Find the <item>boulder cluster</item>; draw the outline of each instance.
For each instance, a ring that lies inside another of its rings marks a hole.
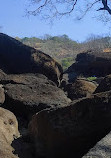
[[[0,33],[0,158],[55,158],[62,157],[67,158],[71,157],[78,158],[105,158],[103,157],[109,158],[111,154],[111,140],[110,136],[111,126],[111,80],[110,69],[106,69],[111,66],[111,54],[109,53],[107,58],[105,55],[97,56],[93,53],[86,52],[81,55],[81,59],[77,57],[77,62],[71,66],[67,72],[69,79],[64,79],[63,71],[61,65],[49,56],[42,52],[28,46],[24,45],[18,41],[4,34]],[[85,76],[93,75],[97,75],[97,79],[93,82],[86,79]],[[88,70],[87,64],[92,65],[92,69]],[[76,78],[70,78],[72,72]],[[84,79],[77,76],[82,73]],[[102,68],[98,63],[103,63]],[[85,61],[84,63],[79,61]]]

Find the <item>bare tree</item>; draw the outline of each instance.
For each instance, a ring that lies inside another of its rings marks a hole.
[[[52,18],[57,17],[55,18],[61,17],[65,15],[69,15],[73,12],[76,11],[80,11],[82,13],[80,17],[81,18],[83,18],[86,14],[89,11],[93,8],[97,10],[95,11],[103,11],[103,10],[110,14],[111,16],[111,0],[83,0],[85,1],[81,0],[29,0],[33,3],[31,4],[34,4],[35,8],[32,8],[32,10],[27,12],[29,13],[27,14],[35,15],[33,16],[40,15],[45,18]]]

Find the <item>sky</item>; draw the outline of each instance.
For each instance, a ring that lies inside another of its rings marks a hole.
[[[2,26],[2,28],[0,31],[10,36],[15,37],[17,36],[21,38],[26,37],[42,37],[46,34],[49,34],[53,36],[61,35],[65,34],[69,36],[69,38],[70,38],[76,41],[81,42],[85,40],[92,35],[96,35],[103,36],[111,35],[111,28],[110,23],[106,24],[105,24],[101,21],[99,21],[95,18],[91,18],[92,12],[90,12],[81,20],[74,20],[73,15],[69,17],[63,17],[63,18],[59,20],[59,19],[54,21],[53,24],[48,24],[50,23],[36,16],[29,16],[31,17],[26,16],[26,14],[25,10],[29,7],[27,3],[27,0],[0,0],[0,26]]]

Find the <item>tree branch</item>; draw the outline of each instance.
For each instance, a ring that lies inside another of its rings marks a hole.
[[[103,8],[98,9],[97,11],[104,10],[108,11],[108,12],[111,16],[111,10],[107,3],[107,0],[102,0]]]
[[[94,5],[100,1],[102,0],[97,0],[93,3],[91,3],[89,7],[87,7],[86,11],[84,13],[78,20],[81,20],[87,13]]]
[[[27,11],[28,14],[36,16],[37,15],[41,15],[41,17],[45,19],[60,18],[65,15],[67,15],[73,12],[75,8],[76,5],[80,5],[82,6],[84,11],[80,18],[78,18],[79,20],[83,18],[90,9],[96,4],[100,3],[104,6],[100,8],[96,11],[105,10],[111,15],[111,9],[108,3],[108,0],[93,0],[93,3],[92,0],[88,1],[90,2],[87,1],[86,8],[86,10],[84,10],[84,5],[86,4],[82,3],[78,4],[76,3],[80,0],[33,0],[38,6],[35,10],[31,11]]]
[[[40,13],[41,9],[45,7],[47,5],[48,1],[49,0],[45,0],[44,4],[43,4],[36,9],[37,10],[32,11],[28,11],[29,14],[33,14],[35,16],[38,14],[36,13]]]
[[[58,14],[63,15],[70,14],[74,9],[75,5],[76,5],[78,0],[75,0],[75,2],[74,2],[71,10],[67,12],[61,13]],[[73,1],[74,1],[74,0],[73,0]]]

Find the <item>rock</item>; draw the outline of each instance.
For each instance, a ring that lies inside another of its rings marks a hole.
[[[6,73],[12,74],[31,73],[40,73],[46,75],[49,79],[53,81],[58,85],[60,84],[60,79],[61,81],[63,71],[61,65],[58,63],[48,55],[40,51],[25,45],[13,38],[6,35],[2,33],[0,33],[0,69],[4,71]]]
[[[98,78],[94,79],[94,83],[95,82],[99,85],[104,78],[105,77],[96,77]]]
[[[81,158],[110,158],[111,156],[111,132],[107,135],[96,144],[86,155]]]
[[[46,84],[50,84],[56,86],[56,84],[52,81],[50,80],[45,76],[41,74],[32,74],[26,73],[28,74],[19,74],[18,75],[16,74],[7,75],[7,73],[4,77],[0,78],[0,84],[6,85],[7,84],[16,84],[29,85],[33,85],[31,84],[36,85],[39,81],[40,83],[45,82]]]
[[[68,73],[69,75],[69,79],[73,80],[74,76],[73,79],[70,74],[73,73],[75,73],[76,76],[83,76],[87,77],[91,76],[102,77],[107,75],[111,73],[111,52],[107,53],[106,53],[101,50],[89,50],[86,52],[84,52],[77,55],[76,62],[69,67],[68,70],[64,73]]]
[[[25,137],[23,136],[19,138],[14,141],[12,145],[14,147],[15,151],[16,154],[19,155],[19,158],[36,158],[38,157],[35,157],[34,152],[34,147],[32,143],[30,141],[28,137]]]
[[[65,106],[72,101],[68,98],[67,97],[62,90],[57,87],[52,81],[48,80],[45,76],[37,74],[35,75],[29,74],[25,74],[27,75],[16,75],[12,77],[12,81],[14,81],[10,83],[6,82],[8,84],[4,84],[5,94],[6,97],[5,102],[5,108],[6,108],[13,112],[16,116],[20,116],[23,115],[23,117],[29,117],[39,111],[48,108],[55,108],[63,106]],[[4,82],[3,80],[0,82]]]
[[[104,79],[103,77],[103,80],[102,80],[97,88],[94,93],[98,93],[107,91],[111,90],[111,75],[107,75]]]
[[[18,123],[16,118],[13,113],[5,109],[1,108],[0,109],[0,158],[19,158],[11,152],[15,151],[14,150],[11,146],[11,144],[15,137],[16,138],[20,136],[18,129]]]
[[[3,71],[3,70],[0,69],[0,79],[4,78],[6,75]]]
[[[3,85],[0,84],[0,105],[4,103],[5,99],[5,95]]]
[[[70,73],[69,68],[70,68],[69,66],[68,70],[66,70],[63,74],[63,79],[66,80],[67,83],[73,83],[77,77],[79,75],[74,71],[72,70]]]
[[[18,123],[16,118],[13,113],[8,110],[5,109],[0,107],[0,132],[2,135],[4,139],[5,137],[6,142],[10,144],[11,144],[15,137],[16,139],[19,135],[18,128]]]
[[[84,79],[76,79],[74,83],[70,84],[67,84],[65,88],[65,91],[68,93],[68,97],[72,100],[84,97],[88,97],[89,96],[94,92],[97,87],[93,82],[87,81]]]
[[[67,157],[65,158],[72,157],[81,158],[84,154],[88,152],[88,150],[92,147],[111,130],[111,91],[107,91],[109,92],[99,93],[91,96],[91,97],[78,100],[72,102],[69,106],[51,110],[44,110],[40,112],[33,116],[31,121],[29,125],[29,130],[30,136],[33,141],[35,144],[35,148],[36,156],[42,156],[50,158],[51,157]]]

